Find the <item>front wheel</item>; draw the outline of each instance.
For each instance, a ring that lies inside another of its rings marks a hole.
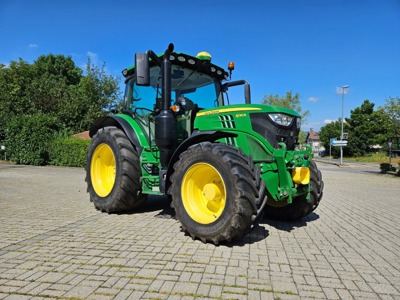
[[[182,228],[190,234],[193,239],[197,238],[205,242],[211,241],[215,244],[224,241],[229,241],[240,238],[250,229],[257,211],[255,201],[258,195],[257,182],[254,173],[254,167],[250,158],[243,154],[235,148],[222,144],[216,144],[208,142],[204,142],[192,146],[182,153],[179,160],[174,166],[174,173],[171,179],[172,183],[170,192],[172,196],[172,206],[175,210],[177,219],[181,222]]]
[[[90,199],[94,204],[95,207],[101,211],[109,213],[118,213],[131,210],[142,202],[146,198],[141,193],[141,189],[140,180],[141,174],[138,154],[122,130],[114,127],[106,127],[100,129],[95,135],[89,148],[87,157],[86,174],[87,190],[90,195]]]

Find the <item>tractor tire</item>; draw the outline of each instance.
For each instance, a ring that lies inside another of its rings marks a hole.
[[[211,242],[217,245],[222,242],[240,239],[250,230],[257,211],[256,202],[259,180],[255,178],[254,164],[251,159],[235,148],[228,145],[208,142],[204,142],[193,145],[180,155],[180,159],[174,164],[174,172],[171,178],[172,182],[170,192],[172,196],[172,202],[171,206],[175,209],[176,217],[180,222],[183,230],[187,232],[193,239],[199,239],[204,243]]]
[[[95,135],[89,148],[87,157],[86,172],[87,191],[90,195],[90,199],[98,210],[109,213],[118,213],[130,211],[144,201],[146,196],[141,194],[141,183],[140,185],[141,174],[138,154],[123,131],[115,127],[106,127],[100,129]]]
[[[315,162],[311,160],[310,165],[310,200],[305,199],[307,195],[303,195],[293,198],[292,203],[281,206],[276,202],[270,198],[267,203],[265,210],[265,216],[270,219],[278,220],[283,221],[293,221],[301,219],[305,217],[314,211],[318,206],[323,194],[323,190],[324,184],[322,180],[322,175]]]

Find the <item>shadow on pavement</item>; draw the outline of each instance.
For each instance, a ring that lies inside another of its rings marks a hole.
[[[278,230],[287,231],[285,232],[290,232],[295,229],[307,226],[307,224],[316,220],[319,219],[319,215],[314,212],[313,212],[309,215],[299,220],[293,221],[279,221],[266,218],[263,218],[260,222],[261,224],[265,224],[272,227],[276,228]]]
[[[138,214],[151,212],[155,212],[159,211],[154,217],[158,218],[162,218],[171,219],[175,218],[175,213],[174,209],[170,207],[170,199],[166,196],[157,196],[153,195],[149,196],[147,200],[134,210],[130,212],[126,212],[125,214]],[[228,242],[221,242],[220,245],[228,247],[243,246],[247,244],[252,244],[263,240],[268,237],[269,233],[262,224],[255,227],[251,231],[240,240]],[[191,238],[187,233],[185,235]]]
[[[117,214],[130,215],[139,214],[152,212],[161,211],[154,217],[165,218],[174,218],[175,214],[174,210],[170,206],[170,201],[168,197],[164,195],[150,195],[144,202],[137,207],[130,211],[119,213]]]
[[[259,242],[265,239],[269,236],[269,231],[263,226],[259,224],[250,232],[250,233],[243,238],[243,240],[235,244],[238,246],[243,246],[246,244],[251,244]]]
[[[309,223],[319,219],[319,215],[314,212],[300,220],[288,222],[272,220],[265,217],[260,220],[259,224],[240,240],[228,242],[223,242],[219,245],[228,247],[243,246],[250,244],[256,243],[265,239],[269,236],[269,232],[264,225],[270,226],[283,231],[290,232],[298,228],[305,227]],[[175,217],[175,213],[174,209],[170,207],[170,199],[166,196],[160,196],[150,195],[148,199],[133,211],[124,213],[125,214],[139,214],[160,211],[153,217],[160,218],[172,219]]]
[[[382,174],[383,174],[381,171],[377,170],[378,171],[372,170],[363,170],[362,173],[375,174],[379,174],[377,175]]]

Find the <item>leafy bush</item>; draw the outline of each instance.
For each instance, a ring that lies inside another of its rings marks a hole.
[[[83,140],[69,136],[65,136],[65,134],[58,134],[56,138],[53,141],[49,149],[49,154],[50,164],[54,165],[63,166],[77,167],[81,167],[85,166],[86,162],[86,157],[88,146],[91,141]]]
[[[10,160],[20,164],[45,165],[48,161],[48,147],[52,140],[54,135],[58,128],[56,118],[40,113],[30,115],[18,115],[12,118],[7,122],[6,129],[6,137],[5,142],[8,155]]]

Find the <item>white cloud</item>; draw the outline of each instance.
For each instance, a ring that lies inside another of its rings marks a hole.
[[[315,97],[314,97],[311,97],[306,101],[310,102],[315,103],[320,99]]]
[[[324,122],[324,124],[329,124],[336,121],[337,120],[325,119]]]
[[[27,46],[30,48],[36,48],[39,46],[37,44],[31,43]]]
[[[94,52],[90,51],[87,51],[86,54],[86,61],[80,65],[83,70],[86,70],[88,66],[88,61],[90,61],[90,65],[93,66],[97,66],[99,65],[99,61],[98,54]],[[81,55],[77,54],[74,55],[77,57],[79,58],[77,59],[81,59]]]
[[[96,65],[98,64],[98,54],[90,51],[87,51],[87,55],[91,62],[91,64]]]
[[[348,94],[350,89],[351,88],[336,87],[336,94],[341,94],[345,93],[343,94]]]

